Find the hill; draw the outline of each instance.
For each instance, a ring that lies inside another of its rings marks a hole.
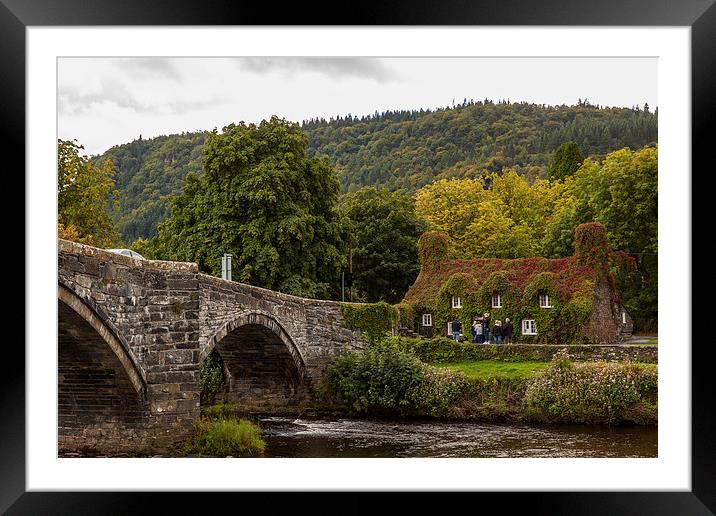
[[[657,115],[647,108],[603,108],[581,101],[577,106],[550,106],[534,104],[466,100],[456,107],[434,110],[388,111],[358,118],[353,116],[303,121],[302,128],[309,136],[309,156],[324,154],[329,156],[338,173],[344,191],[354,191],[363,186],[382,186],[394,190],[401,189],[411,193],[437,179],[453,177],[477,177],[487,170],[498,172],[505,168],[512,168],[531,179],[544,177],[555,150],[566,141],[575,140],[585,155],[600,157],[611,151],[625,147],[636,149],[657,140]],[[110,210],[127,244],[139,237],[156,236],[156,224],[168,217],[168,196],[179,192],[189,171],[202,172],[201,155],[206,131],[142,139],[114,147],[95,159],[108,158],[113,160],[117,169],[116,180],[121,200]]]

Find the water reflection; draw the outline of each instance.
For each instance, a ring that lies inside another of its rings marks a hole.
[[[398,457],[501,457],[657,457],[657,429],[653,427],[608,427],[588,425],[507,425],[464,422],[402,421],[380,421],[353,419],[317,420],[271,417],[260,420],[267,443],[266,457]]]

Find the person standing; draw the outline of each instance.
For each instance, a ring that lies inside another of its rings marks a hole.
[[[472,328],[469,329],[472,333],[472,343],[476,345],[479,341],[478,340],[482,335],[482,327],[478,321],[476,316],[475,318],[472,322]]]
[[[453,337],[455,341],[459,341],[459,339],[461,332],[462,328],[461,323],[457,316],[456,315],[452,323],[452,329]]]
[[[490,313],[486,312],[483,317],[483,338],[485,343],[489,344],[490,342]]]
[[[484,341],[483,326],[484,328],[483,320],[482,316],[481,316],[477,318],[475,327],[476,337],[476,343],[481,345]]]
[[[494,342],[497,345],[501,344],[502,340],[502,331],[501,322],[500,320],[496,320],[492,330]]]
[[[505,324],[502,329],[503,342],[506,344],[512,344],[513,327],[512,323],[509,318],[505,318]]]

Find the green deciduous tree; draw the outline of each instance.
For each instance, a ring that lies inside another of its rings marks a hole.
[[[341,216],[345,217],[351,240],[354,285],[366,301],[374,302],[382,300],[392,303],[398,302],[418,275],[419,269],[417,258],[417,240],[426,227],[425,223],[417,217],[413,199],[406,194],[368,187],[342,197],[340,205]]]
[[[118,231],[107,211],[108,204],[113,201],[115,193],[113,175],[113,165],[111,161],[106,160],[93,164],[87,156],[79,154],[85,148],[75,141],[58,140],[58,223],[61,237],[74,239],[89,244],[101,247],[109,247],[119,243]]]
[[[574,249],[574,229],[578,224],[592,220],[599,221],[607,228],[611,249],[622,251],[634,257],[637,263],[636,271],[618,276],[625,304],[639,328],[650,328],[656,326],[657,314],[658,211],[658,148],[654,146],[634,151],[625,148],[607,155],[602,162],[587,159],[576,173],[565,184],[564,204],[550,221],[543,242],[546,255],[555,257],[571,255]]]
[[[207,136],[204,148],[204,175],[188,174],[183,192],[171,201],[171,218],[160,226],[156,254],[163,258],[198,262],[202,270],[218,275],[221,270],[221,257],[225,252],[233,255],[233,279],[254,285],[308,297],[334,296],[340,292],[339,276],[344,257],[340,220],[335,207],[339,191],[338,179],[327,159],[307,157],[307,138],[297,124],[274,117],[257,125],[231,124],[220,133],[215,130]]]
[[[582,164],[584,157],[577,143],[573,141],[570,141],[561,145],[556,151],[552,162],[547,173],[548,180],[563,180],[572,175],[579,169]]]

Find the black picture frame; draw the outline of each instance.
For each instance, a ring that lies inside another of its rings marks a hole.
[[[716,26],[716,0],[693,0],[674,2],[654,2],[647,0],[543,0],[539,2],[508,0],[432,2],[428,0],[356,4],[352,13],[341,15],[334,4],[298,3],[286,5],[205,0],[201,2],[181,0],[96,0],[90,3],[79,0],[0,0],[0,111],[5,132],[4,147],[20,158],[16,170],[25,170],[25,30],[27,26],[208,25],[404,25],[659,26],[691,26],[692,50],[692,169],[705,173],[713,168],[707,130],[715,116]],[[697,340],[693,331],[704,327],[691,322],[710,320],[706,311],[712,303],[697,304],[692,294],[692,321],[684,321],[687,340],[682,346],[692,345],[692,490],[688,492],[575,492],[477,493],[482,507],[494,502],[527,511],[540,514],[714,514],[716,508],[716,432],[711,380],[710,339]],[[25,492],[25,355],[22,347],[7,341],[0,393],[0,511],[9,514],[91,514],[147,512],[151,503],[161,496],[162,513],[189,512],[189,493],[129,493]],[[210,493],[218,509],[229,497],[240,496],[244,508],[259,498],[254,494]],[[692,254],[692,272],[708,255]],[[692,221],[697,222],[696,210],[701,204],[693,196]],[[362,508],[360,502],[351,502],[352,510]],[[422,497],[416,493],[412,500],[421,504]],[[15,239],[14,246],[24,241],[25,235]]]

